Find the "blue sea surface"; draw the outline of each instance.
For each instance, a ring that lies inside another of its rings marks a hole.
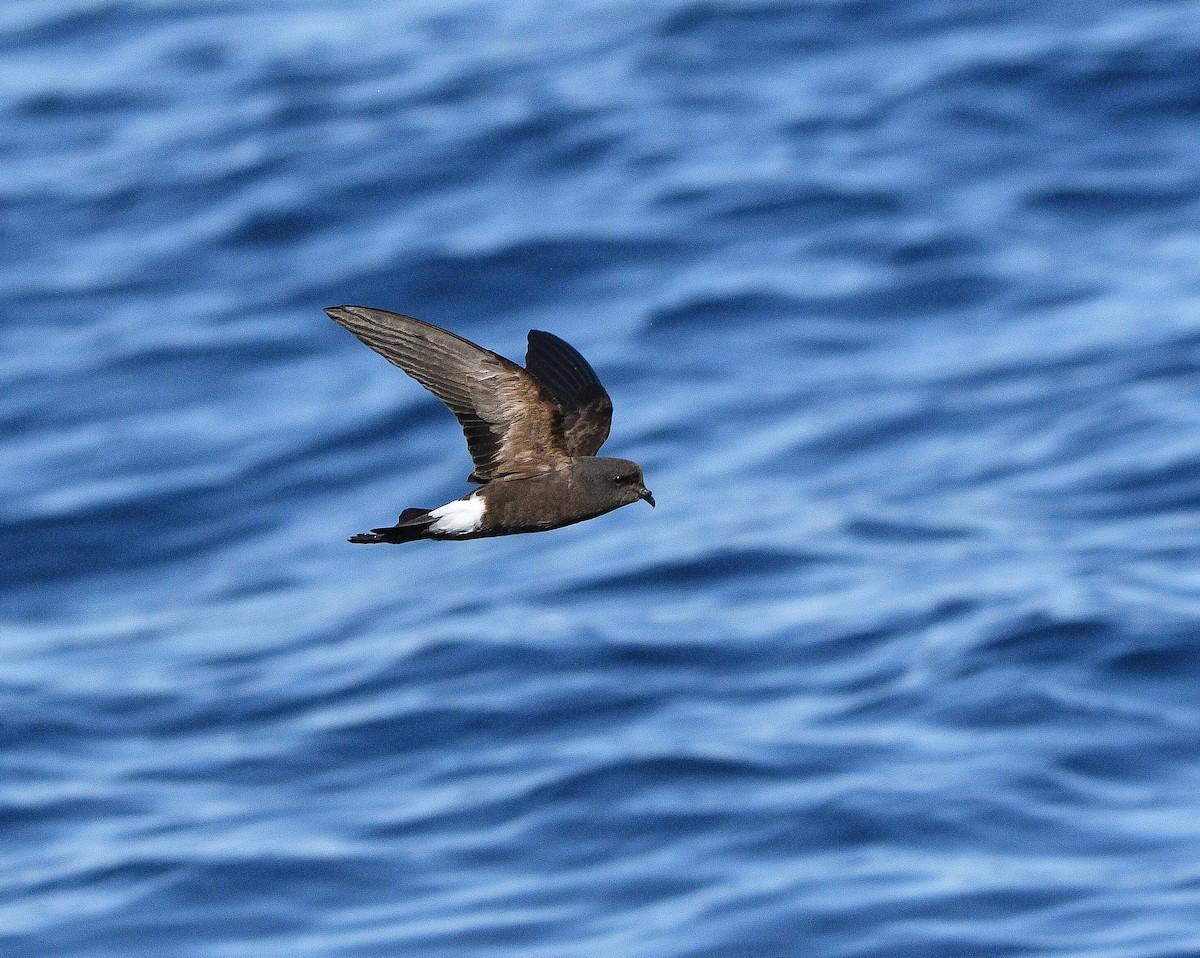
[[[0,6],[0,948],[3,958],[502,956],[506,958],[1182,958],[1200,955],[1200,3],[1150,0],[955,0],[355,2],[348,0],[19,0]],[[607,452],[640,461],[657,500],[551,533],[458,543],[355,547],[345,537],[466,493],[470,463],[458,424],[434,398],[322,315],[342,302],[405,311],[522,361],[528,328],[562,335],[595,365],[617,409]]]

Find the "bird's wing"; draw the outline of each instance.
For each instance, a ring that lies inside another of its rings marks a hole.
[[[498,477],[522,476],[544,471],[567,454],[562,413],[552,395],[532,376],[516,364],[443,329],[400,314],[359,306],[326,308],[327,315],[429,390],[454,413],[462,426],[475,467],[469,481],[484,483]]]
[[[553,396],[562,410],[566,448],[572,456],[594,456],[609,436],[612,414],[611,400],[593,369],[579,352],[563,340],[549,333],[534,330],[529,332],[526,368]]]

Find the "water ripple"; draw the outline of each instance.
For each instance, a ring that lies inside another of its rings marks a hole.
[[[0,267],[0,550],[2,891],[0,953],[62,956],[599,955],[662,956],[1184,956],[1200,951],[1197,715],[1200,408],[1195,125],[1200,38],[1190,10],[1159,4],[752,3],[354,5],[28,0],[0,11],[0,228],[10,240]],[[659,502],[542,535],[383,549],[349,547],[345,536],[466,492],[470,462],[451,414],[322,316],[320,307],[355,301],[422,316],[520,360],[530,327],[558,332],[592,360],[616,401],[611,451],[640,461]]]

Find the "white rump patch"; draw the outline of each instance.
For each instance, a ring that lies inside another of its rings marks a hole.
[[[430,511],[429,515],[436,520],[429,528],[431,532],[444,534],[459,535],[478,531],[481,527],[486,503],[482,496],[474,494],[466,499],[456,500]]]

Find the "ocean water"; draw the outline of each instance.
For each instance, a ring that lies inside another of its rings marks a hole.
[[[1200,950],[1200,3],[973,0],[430,2],[374,4],[334,0],[17,0],[0,9],[0,951],[15,958],[419,956],[822,958],[1185,958]],[[593,361],[617,407],[609,452],[639,460],[658,501],[548,534],[461,543],[352,547],[346,536],[463,494],[470,465],[457,424],[439,403],[321,314],[343,302],[416,314],[520,360],[528,328],[557,332]]]

